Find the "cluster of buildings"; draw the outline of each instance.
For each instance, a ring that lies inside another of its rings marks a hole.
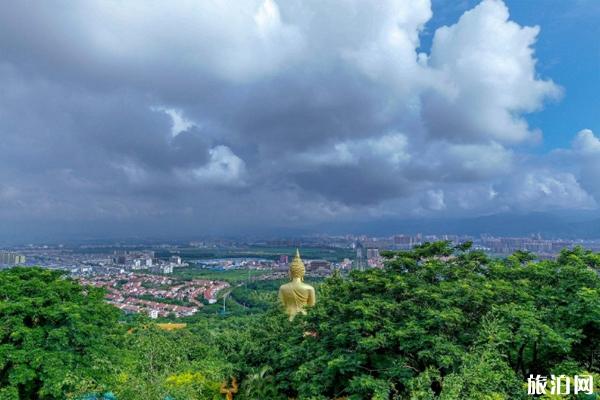
[[[129,273],[122,274],[98,275],[80,279],[81,284],[104,288],[107,290],[107,301],[125,312],[138,313],[145,313],[154,318],[170,316],[181,317],[193,315],[203,306],[205,302],[211,304],[216,302],[218,292],[230,286],[227,282],[206,280],[178,281],[165,276]]]
[[[413,235],[397,235],[381,238],[363,236],[347,238],[354,240],[350,245],[356,253],[354,266],[360,268],[381,266],[383,261],[379,254],[380,250],[407,250],[426,242],[449,241],[455,244],[471,241],[475,249],[482,250],[491,255],[504,256],[509,255],[519,250],[532,252],[541,258],[554,258],[563,248],[571,248],[575,246],[581,246],[592,251],[600,251],[600,241],[594,240],[545,239],[538,235],[534,235],[527,237],[497,237],[486,235],[476,237],[461,235],[429,235],[415,234]]]
[[[471,241],[475,249],[482,250],[491,255],[502,256],[510,255],[518,250],[532,252],[540,258],[550,259],[555,257],[563,248],[571,248],[578,245],[593,251],[600,251],[600,241],[591,240],[544,239],[539,235],[534,235],[530,237],[496,237],[484,235],[478,238],[461,235],[427,235],[417,234],[413,235],[397,235],[382,238],[363,236],[354,237],[353,235],[345,239],[354,241],[348,245],[355,251],[355,258],[352,267],[360,269],[371,268],[383,268],[383,259],[379,252],[385,250],[409,250],[416,246],[427,242],[448,241],[457,244]]]
[[[126,313],[142,313],[147,314],[150,318],[155,319],[161,317],[174,316],[177,318],[191,316],[198,312],[198,307],[184,306],[136,298],[130,298],[124,299],[116,295],[109,294],[107,297],[108,302]]]
[[[271,268],[273,263],[271,260],[243,257],[235,257],[233,258],[200,259],[189,260],[194,264],[203,268],[223,271],[227,270],[240,269],[267,270]]]
[[[161,258],[157,257],[153,250],[116,250],[108,252],[103,248],[94,249],[89,247],[71,248],[60,246],[28,246],[19,248],[18,252],[14,251],[0,252],[0,266],[28,265],[41,266],[45,268],[67,270],[74,276],[85,276],[93,274],[115,274],[127,272],[148,272],[156,274],[172,274],[176,268],[181,268],[190,266],[177,255]]]
[[[291,256],[282,253],[276,260],[271,260],[252,258],[233,258],[211,259],[203,259],[191,260],[194,264],[204,268],[224,271],[237,269],[244,270],[260,270],[278,272],[283,272],[287,271]],[[349,269],[353,262],[349,259],[345,259],[340,262],[332,262],[322,259],[306,259],[304,261],[307,273],[313,276],[328,276],[335,268],[344,269]]]
[[[375,247],[366,247],[359,241],[352,244],[356,252],[356,256],[354,264],[354,267],[359,269],[370,268],[383,268],[383,259],[380,254],[379,248]]]
[[[274,248],[303,248],[324,249],[320,257],[334,256],[329,260],[317,259],[311,260],[305,259],[308,275],[326,276],[336,269],[344,271],[350,269],[378,268],[383,266],[383,259],[380,254],[384,250],[408,250],[423,243],[445,240],[457,243],[472,241],[475,248],[496,256],[505,256],[520,250],[533,252],[540,258],[553,258],[563,249],[578,245],[591,250],[600,251],[600,240],[550,239],[535,235],[527,237],[503,237],[484,235],[478,237],[450,234],[430,235],[417,233],[413,234],[399,234],[382,237],[362,235],[323,235],[290,239],[258,240],[209,239],[187,243],[171,244],[89,244],[71,247],[60,245],[31,245],[8,248],[0,253],[0,267],[8,267],[16,265],[33,265],[69,271],[72,276],[109,275],[140,272],[164,275],[176,274],[176,270],[191,265],[212,270],[263,270],[278,275],[286,271],[291,256],[283,254],[272,260],[270,250]],[[240,255],[254,253],[270,254],[267,259],[257,256],[244,257]],[[205,259],[202,254],[221,254],[222,258]],[[189,248],[198,249],[195,260],[188,256],[195,253]],[[188,254],[185,262],[179,254]],[[210,249],[208,253],[199,249]],[[267,251],[261,252],[263,246]]]
[[[572,247],[578,243],[564,240],[545,240],[538,236],[525,238],[497,237],[483,237],[475,244],[480,248],[488,252],[495,254],[509,254],[515,251],[520,250],[532,252],[542,256],[548,256],[555,255],[565,248]],[[584,247],[598,249],[598,246],[594,246],[589,243]]]
[[[306,275],[313,277],[325,277],[330,276],[333,271],[337,269],[343,271],[351,269],[353,266],[353,260],[346,258],[339,262],[332,262],[322,259],[303,259],[306,270]],[[290,258],[288,255],[280,255],[279,259],[272,263],[271,269],[274,273],[266,277],[276,279],[283,278],[287,278],[289,266]]]
[[[25,264],[27,258],[23,255],[18,253],[2,251],[0,254],[0,266],[5,266],[7,267]]]
[[[141,251],[115,250],[111,260],[113,265],[121,267],[127,271],[132,271],[147,270],[153,273],[166,274],[172,274],[175,268],[187,267],[188,263],[182,262],[182,258],[180,256],[174,255],[167,260],[156,258],[154,251]]]

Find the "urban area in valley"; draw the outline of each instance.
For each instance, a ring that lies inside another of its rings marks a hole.
[[[152,318],[180,318],[192,316],[207,309],[218,310],[217,303],[238,287],[259,281],[280,281],[287,278],[288,264],[296,248],[300,248],[309,279],[323,279],[337,270],[344,274],[352,269],[379,268],[383,266],[382,250],[407,250],[421,243],[446,240],[456,243],[472,241],[474,247],[493,255],[504,256],[519,250],[533,252],[540,259],[555,257],[563,248],[581,246],[596,251],[600,250],[600,240],[544,239],[538,235],[529,237],[504,237],[482,236],[477,238],[457,235],[398,235],[388,237],[371,237],[363,235],[325,236],[278,240],[204,240],[185,243],[153,244],[115,243],[67,245],[23,245],[4,248],[0,252],[0,268],[21,265],[34,265],[52,269],[66,270],[70,275],[84,284],[106,289],[106,300],[127,313],[143,313]]]

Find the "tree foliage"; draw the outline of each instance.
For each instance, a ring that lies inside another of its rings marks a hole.
[[[39,268],[14,268],[0,272],[0,399],[63,399],[66,394],[84,385],[97,388],[108,381],[118,354],[116,345],[121,334],[117,321],[119,314],[118,310],[103,301],[104,291],[92,288],[85,288],[65,277],[63,273]]]
[[[114,392],[120,400],[149,399],[163,399],[169,397],[176,399],[219,399],[223,397],[219,394],[220,383],[232,374],[232,367],[206,336],[202,337],[188,330],[165,331],[141,318],[137,323],[137,327],[130,331],[125,340],[124,359]]]
[[[401,399],[515,399],[527,397],[522,384],[529,374],[549,375],[562,363],[570,361],[582,371],[598,371],[598,353],[600,349],[600,281],[597,270],[600,260],[598,255],[579,248],[563,251],[557,260],[536,261],[524,253],[502,260],[491,259],[482,252],[471,250],[470,246],[451,247],[447,241],[422,245],[412,251],[387,253],[386,268],[352,272],[347,279],[335,277],[321,285],[319,302],[307,317],[282,328],[272,321],[260,336],[270,345],[262,347],[260,359],[271,367],[281,395],[300,398]]]

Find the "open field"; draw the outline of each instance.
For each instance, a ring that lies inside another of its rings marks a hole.
[[[233,285],[250,279],[251,280],[259,278],[270,271],[250,270],[245,269],[225,270],[217,270],[205,269],[193,266],[191,267],[181,268],[175,269],[172,276],[177,278],[186,280],[197,279],[215,280],[226,281]]]

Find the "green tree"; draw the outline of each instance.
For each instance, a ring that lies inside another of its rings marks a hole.
[[[137,322],[136,327],[127,335],[124,365],[118,377],[114,391],[119,400],[163,399],[168,396],[177,399],[217,399],[222,397],[219,393],[220,383],[232,374],[232,367],[217,347],[212,344],[204,327],[198,326],[193,333],[189,330],[164,331],[141,317]]]
[[[251,346],[242,349],[247,367],[271,366],[279,392],[284,396],[301,398],[400,399],[519,399],[525,394],[523,383],[529,373],[550,374],[556,365],[571,360],[583,370],[598,371],[596,356],[600,347],[600,279],[596,271],[600,262],[596,254],[579,249],[563,251],[558,259],[538,262],[523,252],[506,260],[492,259],[468,245],[453,247],[447,242],[425,243],[412,251],[386,252],[386,268],[352,272],[348,278],[333,277],[320,286],[317,305],[304,317],[289,323],[275,313],[262,315],[260,322],[249,327]]]
[[[0,399],[63,399],[73,392],[85,387],[98,388],[109,383],[118,356],[117,347],[122,329],[116,324],[120,311],[104,302],[102,290],[82,287],[61,272],[35,268],[14,268],[0,271],[0,389]]]

